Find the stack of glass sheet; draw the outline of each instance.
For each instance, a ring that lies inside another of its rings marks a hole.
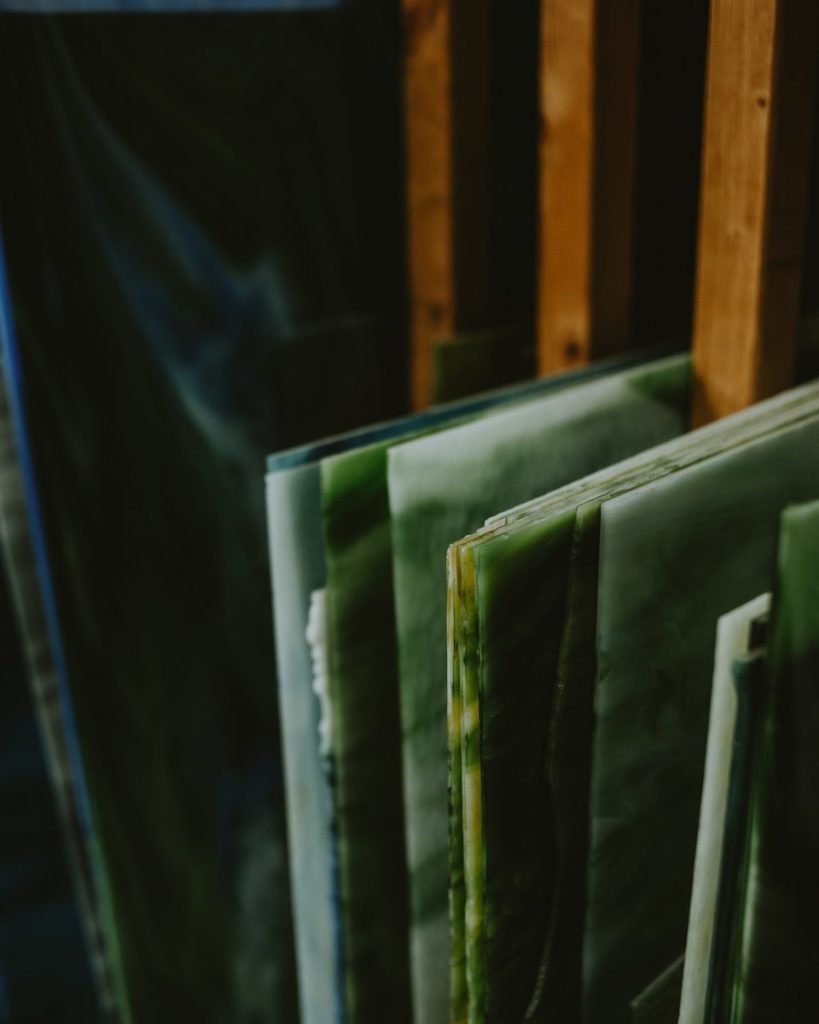
[[[726,802],[722,815],[711,813],[711,850],[702,838],[708,809],[714,811],[713,794],[726,774],[709,762],[703,793],[701,825],[686,958],[686,969],[680,1020],[686,1022],[727,1020],[751,1024],[774,1020],[805,1022],[816,1020],[819,994],[815,967],[819,953],[815,868],[819,848],[817,810],[817,702],[819,613],[819,502],[787,508],[780,519],[778,557],[766,644],[749,656],[735,657],[733,672],[738,692],[735,702],[717,696],[718,660],[709,737],[709,753],[718,746],[718,736],[734,719]],[[722,620],[718,653],[725,655],[729,632],[741,633],[749,609],[748,605]],[[705,892],[711,878],[719,879],[710,905],[696,896]],[[699,938],[710,930],[710,951]],[[718,704],[728,705],[729,715],[718,715]]]
[[[614,364],[530,385],[270,459],[268,502],[293,887],[302,1010],[308,1020],[320,1021],[343,1010],[348,1020],[447,1021],[449,1013],[447,878],[450,856],[447,826],[445,559],[447,545],[499,507],[528,498],[684,431],[688,413],[689,365],[686,356],[639,365]]]
[[[493,519],[485,528],[453,545],[449,554],[449,680],[453,850],[462,841],[463,892],[458,869],[449,874],[457,926],[463,927],[465,956],[453,945],[453,987],[470,1022],[556,1019],[601,1022],[676,1018],[679,1006],[708,729],[716,620],[772,585],[780,513],[787,504],[819,496],[819,388],[810,385],[652,450]]]

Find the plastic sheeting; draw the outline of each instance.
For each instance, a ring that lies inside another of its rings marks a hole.
[[[3,332],[13,396],[33,501],[43,510],[41,581],[57,610],[52,630],[64,649],[63,694],[77,726],[73,770],[87,781],[89,839],[100,852],[102,891],[123,1016],[136,1020],[267,1021],[296,1019],[262,491],[263,453],[398,412],[403,398],[403,345],[396,329],[403,300],[396,23],[381,4],[353,2],[336,11],[162,16],[2,16],[0,118],[5,138],[0,200],[13,313]]]

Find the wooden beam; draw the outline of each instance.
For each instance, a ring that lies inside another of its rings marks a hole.
[[[633,217],[638,78],[639,0],[542,0],[541,15],[540,249],[538,279],[538,367],[545,374],[625,349],[630,341]]]
[[[712,0],[709,37],[694,332],[695,391],[693,420],[696,426],[730,413],[790,385],[793,371],[806,211],[818,22],[816,0]]]
[[[485,327],[488,313],[489,192],[488,181],[489,107],[489,0],[403,0],[405,47],[405,91],[407,179],[407,224],[409,248],[411,371],[412,404],[417,409],[430,404],[433,344],[460,331]]]

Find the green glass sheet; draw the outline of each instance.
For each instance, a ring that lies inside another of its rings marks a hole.
[[[722,612],[753,597],[771,583],[780,511],[784,505],[819,494],[819,422],[810,419],[607,502],[602,509],[594,749],[592,768],[588,904],[584,948],[584,1018],[599,1024],[627,1020],[629,1000],[684,949],[704,760],[715,623]]]
[[[768,652],[769,684],[767,689],[761,752],[755,767],[751,832],[746,870],[747,884],[737,967],[733,985],[730,1021],[754,1024],[776,1020],[801,1024],[816,1020],[819,1009],[819,940],[816,866],[819,859],[819,746],[817,742],[819,651],[819,502],[785,510],[781,520],[777,581]],[[804,472],[811,474],[811,452],[806,448]]]
[[[417,1022],[433,1024],[447,1020],[450,986],[463,992],[462,980],[447,979],[446,964],[450,940],[447,910],[449,855],[447,796],[445,557],[448,544],[478,527],[494,511],[541,494],[684,431],[688,416],[689,358],[675,357],[647,367],[635,368],[557,395],[389,449],[389,495],[392,524],[396,617],[399,647],[405,805],[411,900],[413,995]],[[461,938],[451,935],[453,962],[460,960]],[[453,913],[452,922],[460,922],[461,913]]]
[[[466,930],[465,925],[466,897],[464,864],[463,779],[461,742],[463,706],[460,674],[461,626],[466,614],[463,604],[466,594],[461,582],[460,562],[453,547],[447,553],[447,782],[449,819],[448,878],[449,944],[450,989],[449,996],[449,1019],[452,1024],[465,1024],[468,1012],[469,996],[466,975]],[[470,634],[468,628],[464,633],[464,644]]]
[[[579,1013],[579,945],[584,899],[583,849],[587,801],[582,770],[576,779],[571,766],[588,762],[593,684],[596,595],[596,554],[599,502],[609,495],[666,475],[771,428],[817,411],[817,390],[805,388],[664,446],[494,518],[483,531],[452,549],[463,562],[474,562],[475,588],[481,595],[478,617],[453,623],[451,641],[462,648],[458,678],[462,692],[462,742],[479,745],[478,771],[464,754],[463,794],[478,817],[463,821],[467,894],[466,915],[470,1021],[530,1019],[576,1019]],[[549,719],[554,685],[559,714],[550,735]],[[559,872],[561,899],[552,907],[553,871]],[[590,575],[566,579],[570,562]],[[527,830],[516,824],[522,813],[529,818]],[[575,522],[575,512],[585,501],[589,506]],[[500,582],[494,587],[491,581],[487,566]],[[570,614],[563,615],[568,593]],[[543,545],[549,557],[537,555]]]
[[[686,946],[679,1019],[681,1024],[703,1024],[705,1012],[718,902],[720,874],[725,840],[726,809],[729,801],[729,787],[741,694],[734,672],[735,662],[749,651],[753,624],[770,610],[770,594],[765,594],[720,617],[718,623],[703,782]]]
[[[317,465],[309,464],[267,474],[268,525],[271,554],[279,702],[281,720],[290,867],[299,996],[302,1024],[323,1024],[341,1019],[341,1008],[337,980],[340,970],[333,906],[332,792],[319,748],[319,711],[311,688],[312,670],[306,633],[311,594],[324,584],[324,566],[320,511],[320,479]]]
[[[751,792],[753,769],[760,751],[766,678],[766,649],[762,647],[752,653],[735,660],[732,668],[738,696],[738,707],[728,791],[728,800],[723,829],[722,857],[719,866],[718,893],[709,970],[705,1020],[711,1024],[718,1024],[726,1019],[731,977],[736,968],[739,942],[738,911],[744,901],[746,854],[750,823]]]
[[[562,606],[568,548],[560,542],[571,531],[571,512],[557,521],[534,525],[496,545],[466,547],[460,553],[461,610],[459,660],[462,718],[461,742],[465,900],[465,956],[469,1022],[523,1018],[535,992],[538,961],[548,918],[550,835],[548,818],[537,811],[543,809],[542,752],[534,772],[524,764],[527,752],[520,747],[520,722],[545,724],[549,713],[548,667],[558,656],[553,637],[540,630],[540,613],[554,617]],[[482,687],[494,650],[494,667],[505,661],[506,686],[495,695]],[[539,585],[528,588],[527,602],[510,601],[531,569]],[[542,643],[518,644],[515,637],[541,632]]]
[[[408,924],[398,728],[398,695],[395,660],[385,446],[380,445],[325,460],[321,466],[322,506],[325,528],[328,645],[334,762],[336,767],[336,812],[338,821],[341,921],[343,930],[346,1008],[351,1021],[411,1020],[407,943]]]

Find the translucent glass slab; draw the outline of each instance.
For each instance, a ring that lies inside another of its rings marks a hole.
[[[819,945],[816,867],[819,856],[819,763],[817,733],[819,714],[819,503],[787,509],[781,519],[777,577],[768,650],[768,682],[761,753],[755,764],[751,834],[745,868],[745,891],[731,999],[730,1021],[751,1024],[779,1020],[806,1024],[816,1019],[819,1000],[816,966],[819,956]]]
[[[458,649],[462,711],[463,793],[475,817],[463,820],[467,889],[466,925],[470,1020],[532,1019],[577,1019],[580,1012],[580,955],[585,899],[585,860],[596,616],[599,503],[608,496],[665,476],[775,427],[817,413],[817,389],[805,388],[666,445],[492,519],[485,529],[451,549],[450,560],[475,598],[477,613],[452,624],[452,638]],[[656,971],[630,994],[636,997],[660,972]]]
[[[324,563],[320,510],[320,479],[317,465],[305,465],[267,474],[268,525],[271,556],[279,706],[282,734],[291,890],[302,1024],[327,1024],[341,1019],[339,984],[341,965],[334,908],[333,795],[319,741],[319,710],[312,688],[312,665],[306,635],[311,594],[324,586]]]
[[[687,357],[678,357],[644,368],[636,368],[558,395],[392,448],[389,453],[389,495],[392,523],[396,621],[398,628],[405,807],[411,895],[413,993],[418,1023],[447,1020],[450,987],[445,968],[450,941],[447,908],[449,857],[447,795],[446,664],[446,549],[456,538],[475,529],[496,510],[550,490],[684,431],[688,414],[689,368]],[[462,943],[456,924],[452,937],[453,965],[459,961]],[[461,982],[452,980],[453,990],[464,991]],[[460,913],[453,912],[453,922],[460,922]]]
[[[202,13],[203,2],[171,16],[67,13],[38,17],[3,12],[0,39],[0,121],[6,142],[0,175],[0,218],[19,343],[17,396],[25,404],[31,475],[39,486],[48,558],[77,727],[71,748],[86,770],[133,1017],[138,1021],[292,1021],[297,1015],[277,704],[273,676],[263,490],[259,469],[268,451],[393,414],[404,405],[404,354],[394,328],[404,284],[400,235],[399,11],[345,3],[326,10]]]
[[[726,1020],[730,993],[730,979],[736,968],[740,939],[738,918],[743,899],[747,845],[750,827],[752,775],[760,751],[766,686],[766,651],[763,647],[734,661],[733,671],[738,695],[738,705],[728,793],[728,801],[723,829],[722,858],[719,867],[719,884],[714,924],[706,1003],[706,1021],[715,1023]]]
[[[721,870],[725,858],[726,820],[734,746],[737,741],[737,721],[740,716],[741,680],[736,674],[738,659],[745,657],[751,649],[754,624],[770,611],[771,594],[765,594],[720,617],[718,623],[703,782],[680,1004],[679,1024],[701,1024],[705,1019],[709,977],[713,954]]]

